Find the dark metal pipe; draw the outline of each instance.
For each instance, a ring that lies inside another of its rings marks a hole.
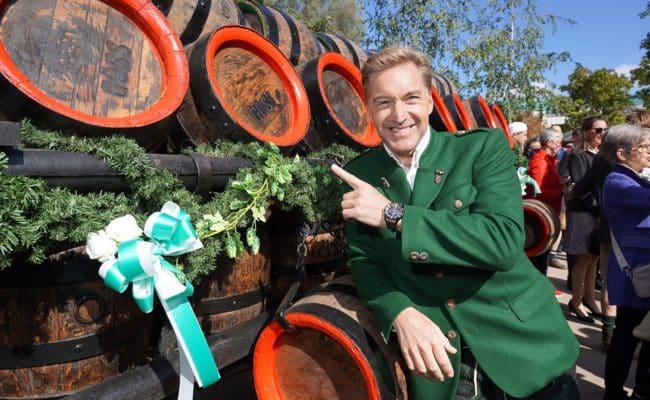
[[[13,175],[19,175],[45,179],[49,185],[62,186],[81,193],[100,191],[121,192],[127,191],[128,187],[122,176],[99,158],[87,154],[37,149],[8,148],[4,150],[8,157],[8,174]],[[252,166],[252,162],[246,158],[223,157],[208,157],[195,153],[190,155],[148,154],[154,166],[167,169],[179,179],[187,189],[198,194],[205,194],[211,191],[220,191],[224,189],[228,181],[242,168]]]
[[[123,192],[129,189],[124,179],[120,174],[99,158],[86,154],[51,150],[8,147],[2,150],[8,155],[8,174],[25,176],[44,179],[49,185],[65,187],[76,192],[83,193],[102,191],[115,192]],[[152,165],[168,170],[181,181],[187,189],[201,195],[223,190],[228,182],[241,168],[250,167],[254,164],[246,158],[228,157],[209,157],[196,153],[188,154],[149,154]],[[310,164],[329,164],[341,161],[332,159],[307,159]]]
[[[121,374],[79,391],[63,398],[67,400],[160,400],[177,392],[179,375],[179,360],[178,351],[166,357],[162,357],[153,361],[147,365]],[[258,334],[269,321],[272,315],[266,312],[252,319],[213,335],[207,337],[211,352],[215,357],[219,368],[224,368],[248,356],[251,352]],[[194,391],[200,396],[200,388]]]

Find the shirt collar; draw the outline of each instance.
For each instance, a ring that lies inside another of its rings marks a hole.
[[[387,147],[385,143],[383,144],[384,148],[389,156],[402,168],[406,170],[413,169],[417,169],[419,166],[419,161],[421,156],[426,149],[430,141],[431,133],[431,128],[429,127],[414,150],[413,154],[410,168],[403,165],[391,150]]]

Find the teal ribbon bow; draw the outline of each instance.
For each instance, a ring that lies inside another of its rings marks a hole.
[[[526,193],[526,185],[529,184],[533,186],[534,192],[534,197],[541,193],[541,189],[535,180],[527,174],[527,167],[518,167],[517,172],[518,178],[521,186],[522,192],[523,197]]]
[[[153,310],[155,292],[164,308],[171,325],[175,332],[181,356],[181,388],[179,398],[190,398],[194,380],[189,372],[183,370],[184,365],[188,366],[200,387],[206,387],[219,380],[220,376],[214,359],[188,299],[193,294],[194,288],[181,272],[162,257],[167,255],[172,256],[184,254],[201,248],[202,244],[191,222],[190,216],[173,202],[166,202],[160,212],[153,213],[146,222],[144,232],[152,241],[138,238],[121,242],[118,246],[117,258],[110,261],[99,270],[106,285],[117,292],[123,293],[132,283],[132,295],[137,305],[146,314]],[[183,389],[184,379],[192,380]]]

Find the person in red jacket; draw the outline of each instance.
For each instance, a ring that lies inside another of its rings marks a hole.
[[[561,210],[563,183],[556,167],[557,162],[556,153],[561,146],[562,134],[553,130],[547,130],[542,132],[539,138],[541,145],[541,149],[535,153],[529,162],[528,171],[528,175],[534,179],[540,187],[541,191],[535,198],[549,205],[559,215]],[[546,275],[550,250],[530,259],[533,264],[542,274]],[[533,198],[532,193],[528,193],[525,198]]]

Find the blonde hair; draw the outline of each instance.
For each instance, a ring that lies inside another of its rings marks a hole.
[[[428,87],[432,87],[433,73],[426,55],[421,52],[408,47],[396,46],[391,46],[370,55],[364,64],[361,70],[362,78],[362,82],[365,92],[369,80],[372,75],[393,67],[397,65],[410,62],[414,64],[421,72],[424,84]]]

